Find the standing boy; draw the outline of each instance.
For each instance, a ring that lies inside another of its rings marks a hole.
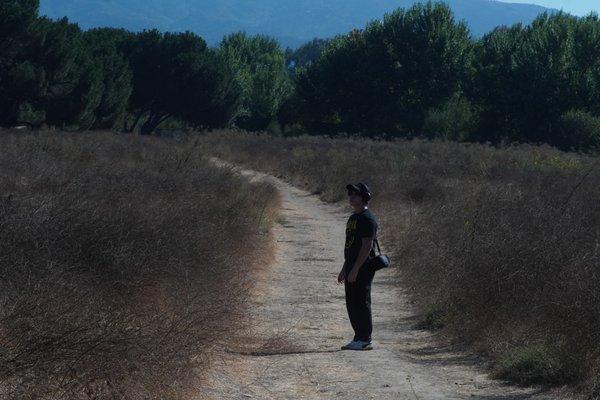
[[[368,187],[363,183],[347,185],[348,202],[354,211],[347,221],[345,247],[344,251],[345,261],[338,278],[339,283],[344,282],[345,290],[346,305],[351,325],[355,333],[353,340],[342,348],[342,350],[371,350],[372,319],[371,308],[371,286],[375,271],[369,267],[368,262],[376,254],[373,247],[378,225],[375,216],[368,208],[368,203],[371,199],[372,195]]]

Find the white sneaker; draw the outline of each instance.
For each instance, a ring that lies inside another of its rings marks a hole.
[[[357,340],[358,341],[353,341],[342,347],[342,350],[354,350],[358,351],[371,350],[373,349],[371,342],[369,342]]]

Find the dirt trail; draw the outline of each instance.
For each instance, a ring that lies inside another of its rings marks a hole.
[[[280,190],[283,200],[280,222],[274,227],[277,243],[277,262],[258,278],[256,296],[251,306],[255,313],[253,333],[260,339],[249,343],[246,349],[224,349],[209,378],[208,398],[215,399],[429,399],[532,399],[533,390],[515,388],[487,378],[476,358],[436,345],[431,333],[415,328],[417,321],[405,294],[394,283],[394,271],[380,271],[375,278],[372,290],[375,350],[363,352],[338,351],[353,335],[346,315],[343,286],[336,284],[336,277],[342,264],[344,232],[348,211],[322,202],[318,198],[270,176],[249,171],[241,171],[248,177],[270,181]]]

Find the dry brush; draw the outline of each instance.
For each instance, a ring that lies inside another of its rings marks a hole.
[[[10,399],[141,399],[186,398],[197,389],[197,378],[210,360],[211,347],[229,344],[244,325],[244,302],[252,285],[252,273],[270,258],[269,219],[274,216],[278,200],[274,188],[260,183],[251,183],[225,169],[215,167],[205,160],[194,141],[144,138],[106,133],[70,134],[57,133],[23,134],[4,131],[0,133],[0,397]]]

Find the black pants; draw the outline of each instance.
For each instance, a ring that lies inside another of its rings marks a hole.
[[[367,265],[363,265],[360,269],[356,281],[350,284],[346,279],[345,286],[345,295],[347,311],[349,316],[350,322],[355,333],[354,340],[359,340],[369,342],[371,341],[372,327],[371,296],[371,286],[375,272]],[[350,269],[346,269],[347,275]]]

